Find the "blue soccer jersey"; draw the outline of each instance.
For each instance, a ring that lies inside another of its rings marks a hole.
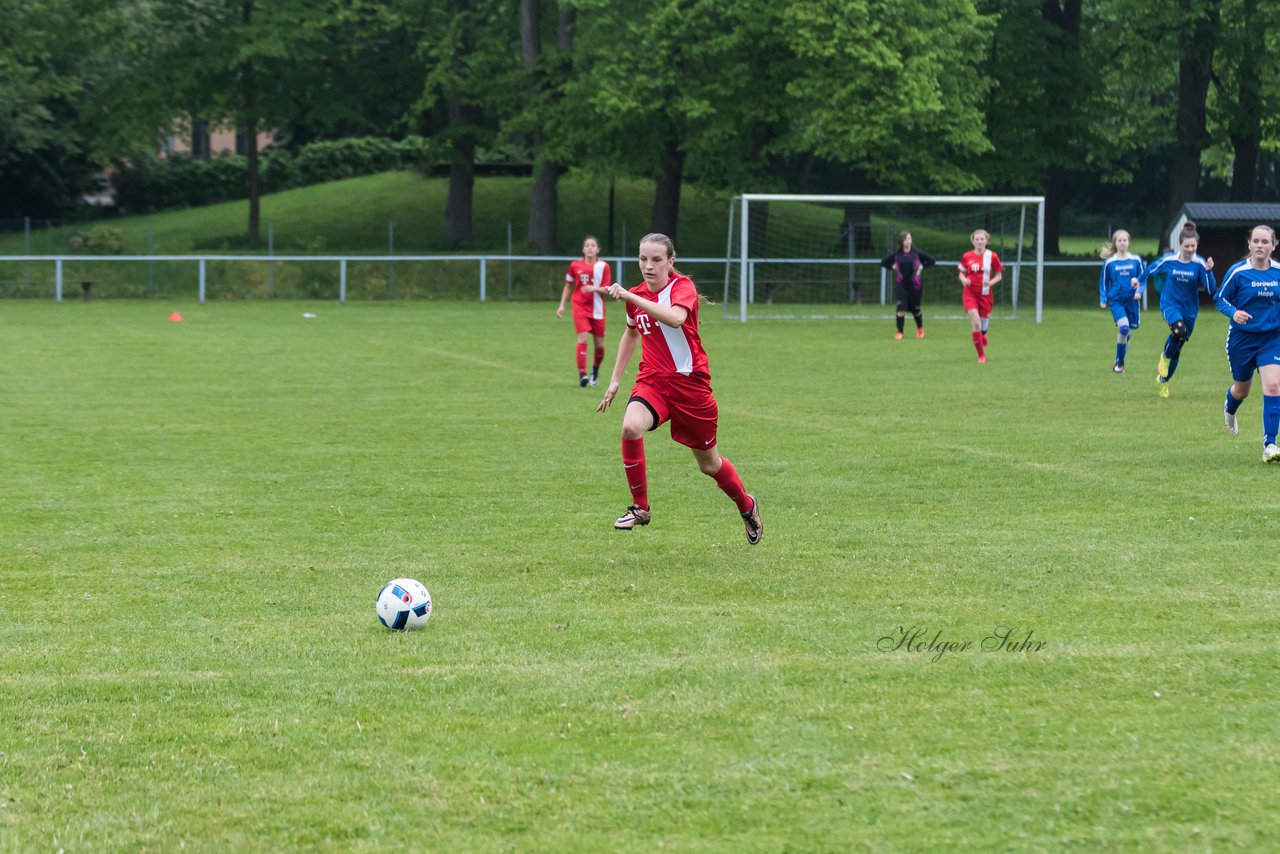
[[[1099,285],[1099,303],[1110,303],[1126,300],[1133,301],[1134,291],[1131,280],[1137,278],[1142,285],[1145,266],[1141,258],[1136,255],[1130,255],[1126,258],[1112,257],[1105,260],[1100,274]]]
[[[1242,310],[1251,315],[1250,319],[1241,325],[1232,318],[1231,329],[1253,333],[1272,332],[1280,329],[1280,265],[1273,259],[1266,270],[1255,270],[1246,259],[1235,264],[1227,272],[1220,287],[1215,295],[1215,301],[1220,311],[1230,319],[1237,310]]]
[[[1179,319],[1192,321],[1198,316],[1199,300],[1199,288],[1203,287],[1212,297],[1217,289],[1216,281],[1204,258],[1195,253],[1190,261],[1181,261],[1177,252],[1169,252],[1148,266],[1142,279],[1144,286],[1146,281],[1156,276],[1165,276],[1165,283],[1160,295],[1161,310],[1166,322],[1172,323]]]

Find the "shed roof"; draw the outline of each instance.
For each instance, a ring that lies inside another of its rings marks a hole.
[[[1231,226],[1263,224],[1274,223],[1280,220],[1280,204],[1248,202],[1241,203],[1223,202],[1189,202],[1184,204],[1175,220],[1183,216],[1196,222],[1198,226],[1218,225]]]

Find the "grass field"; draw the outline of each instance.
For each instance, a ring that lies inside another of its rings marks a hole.
[[[703,327],[721,410],[720,442],[763,507],[764,542],[748,547],[734,508],[662,429],[647,442],[654,523],[630,534],[609,527],[629,501],[617,452],[620,412],[594,413],[599,390],[576,387],[570,327],[546,304],[259,302],[11,302],[0,311],[0,502],[0,851],[338,850],[553,851],[1149,850],[1275,850],[1280,844],[1274,793],[1280,774],[1280,655],[1275,522],[1280,469],[1260,463],[1260,396],[1243,404],[1239,438],[1222,434],[1223,320],[1207,309],[1166,400],[1155,396],[1154,364],[1164,331],[1154,311],[1134,337],[1128,374],[1112,374],[1114,329],[1103,311],[1050,310],[1045,324],[993,322],[989,364],[976,365],[965,321],[931,319],[925,340],[891,341],[891,321],[727,321],[708,308]],[[372,599],[384,581],[402,574],[424,580],[437,604],[426,631],[394,635],[377,624]]]

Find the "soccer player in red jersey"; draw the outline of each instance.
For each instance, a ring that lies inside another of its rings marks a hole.
[[[597,385],[599,368],[605,355],[605,313],[602,295],[611,283],[610,269],[607,263],[599,259],[599,244],[597,238],[588,234],[584,239],[582,259],[571,262],[565,277],[565,284],[556,314],[558,318],[563,317],[566,302],[572,293],[572,317],[577,338],[576,356],[580,386]],[[588,376],[586,358],[588,334],[594,337],[593,365]]]
[[[626,301],[626,327],[620,341],[612,377],[597,412],[607,411],[619,391],[620,379],[639,342],[642,349],[640,368],[623,417],[621,445],[623,465],[634,502],[613,526],[624,531],[650,523],[643,435],[670,420],[672,439],[690,448],[698,465],[735,504],[744,523],[747,541],[754,546],[763,536],[757,501],[746,491],[732,463],[717,451],[718,407],[711,388],[707,358],[698,334],[698,312],[701,299],[692,281],[675,269],[675,246],[668,236],[654,233],[642,238],[639,249],[639,267],[645,282],[629,290],[615,283],[608,290],[609,297]]]
[[[990,237],[985,229],[977,229],[971,235],[971,242],[974,248],[963,255],[959,265],[959,278],[963,288],[962,295],[963,307],[970,318],[973,342],[978,354],[979,365],[986,362],[987,331],[993,303],[992,287],[1002,280],[1002,265],[997,254],[987,249]]]

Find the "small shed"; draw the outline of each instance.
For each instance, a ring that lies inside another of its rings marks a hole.
[[[1160,251],[1177,248],[1177,240],[1183,226],[1189,220],[1195,222],[1200,237],[1198,251],[1201,256],[1214,258],[1215,272],[1219,277],[1234,263],[1246,256],[1250,229],[1257,225],[1268,225],[1280,232],[1280,204],[1273,203],[1231,202],[1189,202],[1184,204],[1162,236]]]

